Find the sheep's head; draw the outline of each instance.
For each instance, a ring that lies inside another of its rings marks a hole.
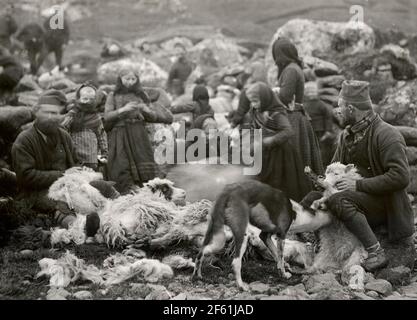
[[[145,184],[145,187],[149,188],[151,192],[165,198],[166,200],[174,202],[177,205],[185,205],[186,192],[183,189],[174,187],[174,183],[170,180],[166,179],[155,178]]]
[[[352,164],[345,165],[339,162],[337,162],[330,164],[327,168],[325,174],[324,184],[325,184],[331,187],[334,187],[336,183],[342,179],[343,178],[350,178],[353,180],[357,180],[361,177],[360,176],[357,171],[357,168]]]

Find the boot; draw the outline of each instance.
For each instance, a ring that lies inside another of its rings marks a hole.
[[[383,248],[381,248],[378,242],[378,247],[376,250],[368,251],[368,256],[366,260],[364,261],[363,266],[366,271],[371,272],[375,271],[384,267],[388,264],[388,260],[385,254],[385,252]]]

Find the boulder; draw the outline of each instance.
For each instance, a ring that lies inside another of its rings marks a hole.
[[[320,88],[328,88],[328,87],[332,88],[341,89],[343,81],[345,80],[345,77],[342,75],[331,75],[333,76],[328,76],[319,78],[317,81]]]
[[[296,300],[305,300],[309,299],[309,296],[305,290],[305,289],[300,288],[300,286],[290,286],[280,292],[279,295],[287,296],[295,299]]]
[[[341,284],[337,281],[335,275],[332,273],[326,273],[324,274],[319,274],[308,277],[306,281],[304,283],[307,293],[311,294],[326,290],[333,289],[342,289],[342,288]]]
[[[99,66],[97,70],[98,78],[99,83],[114,84],[120,71],[125,68],[130,69],[139,75],[141,82],[144,86],[165,86],[168,76],[167,72],[162,69],[156,64],[152,61],[140,55],[132,55],[132,56],[125,58],[105,63]]]
[[[19,129],[23,125],[32,121],[34,117],[31,107],[18,107],[6,106],[4,107],[0,107],[0,127],[3,131],[6,128]]]
[[[21,92],[17,94],[18,100],[18,104],[24,106],[32,106],[36,104],[37,103],[40,96],[40,92],[38,91],[24,91],[26,92]]]
[[[255,293],[264,294],[268,292],[270,290],[270,286],[261,282],[257,281],[249,284],[250,290]]]
[[[365,271],[360,265],[353,265],[347,269],[343,269],[342,274],[342,282],[347,285],[351,290],[358,291],[364,291],[365,285],[366,272]]]
[[[163,286],[157,286],[162,288],[156,289],[149,294],[145,297],[145,300],[167,300],[171,299],[171,297],[168,291]]]
[[[303,61],[306,66],[314,70],[314,72],[317,77],[324,77],[329,76],[336,75],[340,73],[340,69],[339,68],[336,64],[311,56],[305,56],[304,58],[303,56]]]
[[[383,279],[376,279],[376,280],[369,282],[365,285],[365,289],[368,291],[374,291],[385,296],[387,296],[391,294],[393,290],[391,283]]]
[[[417,163],[417,147],[407,147],[406,150],[406,155],[410,166],[411,165],[416,165]]]
[[[297,47],[300,57],[308,56],[331,55],[338,53],[349,54],[356,54],[362,52],[366,52],[373,49],[375,42],[375,35],[371,27],[364,23],[352,22],[343,23],[322,21],[318,21],[303,19],[294,19],[289,21],[278,29],[274,35],[268,49],[266,59],[266,64],[268,68],[268,79],[270,83],[274,83],[276,78],[276,69],[272,57],[272,43],[279,37],[285,37],[291,39]]]
[[[410,127],[406,126],[397,126],[396,128],[398,129],[403,136],[407,146],[417,147],[417,128]]]
[[[417,80],[406,82],[399,82],[395,88],[388,90],[386,96],[379,104],[376,108],[376,110],[380,115],[383,120],[393,125],[415,127],[416,125],[415,119],[416,115],[417,89]]]
[[[408,297],[415,298],[417,298],[417,283],[411,283],[413,284],[399,288],[399,292],[404,295]]]
[[[232,65],[237,63],[242,64],[244,61],[241,52],[246,52],[247,50],[236,43],[234,39],[226,37],[221,34],[216,34],[212,36],[207,38],[206,38],[198,43],[188,51],[197,61],[199,59],[204,49],[209,49],[213,52],[213,56],[217,63],[220,68]]]
[[[93,299],[93,296],[91,292],[84,290],[83,291],[79,291],[73,294],[73,297],[78,300],[89,300]]]
[[[35,80],[33,75],[24,75],[20,80],[18,84],[15,89],[15,92],[33,91],[42,92],[42,89]]]
[[[390,268],[386,268],[382,270],[378,273],[377,278],[386,280],[392,284],[395,285],[404,285],[409,283],[410,281],[411,272],[410,268],[402,266],[397,266],[399,267]]]

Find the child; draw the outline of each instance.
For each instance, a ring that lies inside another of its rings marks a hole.
[[[151,110],[151,103],[149,97],[142,87],[140,81],[139,76],[129,69],[124,69],[119,74],[114,92],[108,95],[105,108],[105,118],[106,126],[109,130],[109,143],[108,176],[109,180],[116,182],[115,188],[122,194],[126,194],[135,186],[141,186],[146,182],[160,176],[160,170],[154,159],[153,149],[145,126],[146,122],[158,122],[158,116],[155,110]]]
[[[84,84],[76,91],[76,99],[74,103],[69,105],[70,110],[67,114],[62,124],[69,132],[72,138],[78,157],[82,164],[95,170],[98,170],[98,160],[106,162],[108,150],[107,137],[100,115],[97,109],[97,90],[92,84]]]

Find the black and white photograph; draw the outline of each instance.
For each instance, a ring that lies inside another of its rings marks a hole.
[[[262,312],[264,300],[417,300],[416,228],[417,222],[417,0],[0,0],[0,300],[141,300],[151,314],[164,320],[172,317],[191,318],[254,317]]]

